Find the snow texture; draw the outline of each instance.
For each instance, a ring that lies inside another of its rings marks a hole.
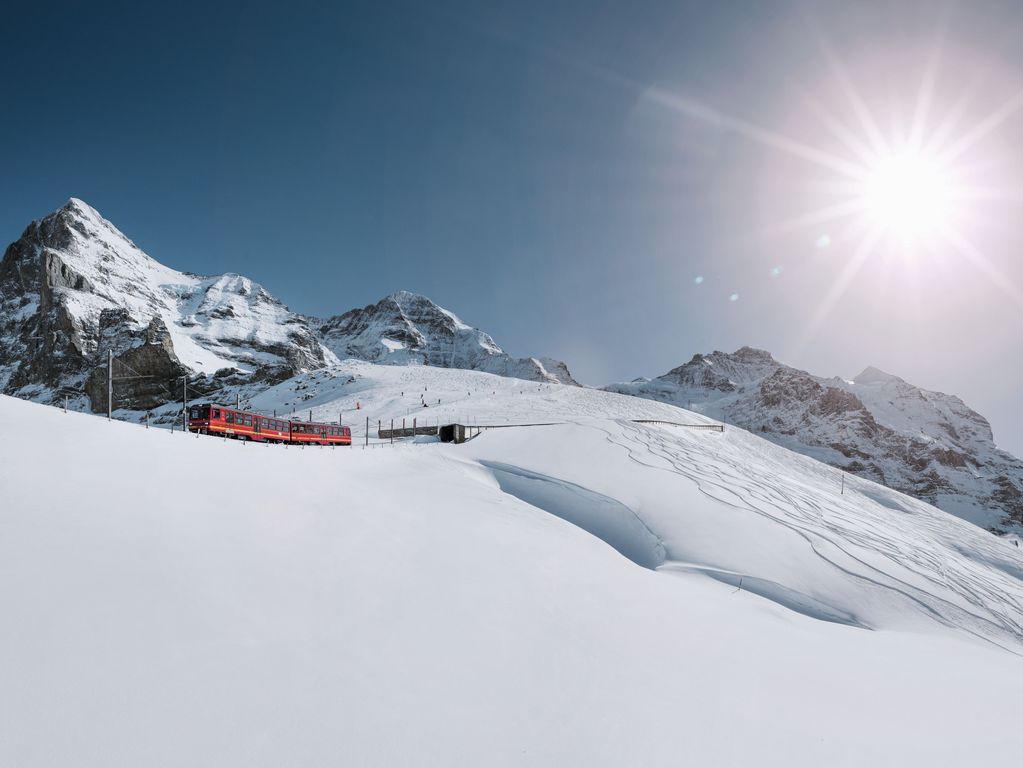
[[[857,477],[841,492],[836,470],[736,428],[717,432],[631,422],[635,418],[708,421],[671,405],[576,387],[521,382],[477,372],[350,362],[342,375],[307,374],[305,391],[278,384],[265,398],[316,393],[305,403],[325,414],[351,404],[381,421],[397,416],[428,393],[444,402],[429,409],[497,423],[560,414],[557,426],[491,429],[463,446],[416,442],[345,449],[263,446],[140,427],[0,397],[0,490],[1,633],[0,765],[57,765],[418,765],[1011,766],[1018,764],[1017,721],[1023,694],[1023,559],[1018,548],[925,503]]]

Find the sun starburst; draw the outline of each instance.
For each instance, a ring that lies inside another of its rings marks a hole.
[[[679,114],[718,127],[816,169],[816,204],[775,221],[760,235],[765,238],[804,230],[819,250],[839,242],[843,259],[804,333],[812,334],[827,318],[864,266],[880,254],[887,264],[902,264],[903,278],[927,274],[920,261],[924,255],[931,271],[954,259],[971,267],[974,273],[990,281],[991,286],[1023,309],[1023,294],[973,240],[980,204],[1023,203],[1023,190],[992,185],[994,161],[980,158],[984,143],[1023,108],[1023,91],[999,98],[995,107],[971,122],[966,119],[979,86],[979,77],[969,81],[960,97],[950,99],[944,111],[939,98],[944,47],[940,33],[919,60],[922,72],[913,97],[896,104],[890,128],[869,105],[880,100],[858,85],[841,59],[818,31],[818,41],[830,66],[829,86],[815,90],[806,98],[810,120],[801,114],[799,124],[811,131],[815,123],[822,141],[814,143],[713,110],[706,105],[664,90],[647,91],[651,99]],[[771,208],[779,209],[782,186],[792,180],[780,174]],[[892,82],[882,81],[875,90],[891,98]],[[837,112],[824,104],[837,96]],[[913,285],[907,291],[920,295],[920,286]]]

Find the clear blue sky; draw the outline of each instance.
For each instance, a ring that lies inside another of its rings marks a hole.
[[[948,143],[970,132],[1023,91],[1021,13],[1012,3],[603,2],[332,3],[160,4],[95,2],[7,8],[0,35],[5,64],[0,81],[0,240],[14,241],[27,223],[75,196],[87,200],[155,258],[173,267],[201,273],[241,272],[259,281],[296,311],[325,316],[367,304],[399,288],[422,292],[493,335],[510,353],[559,356],[584,381],[597,384],[663,372],[698,352],[754,344],[801,368],[850,377],[870,363],[927,387],[956,393],[991,419],[1001,444],[1023,454],[1023,418],[1018,412],[1022,304],[1016,148],[1023,144],[1015,108],[988,125],[964,155],[973,186],[993,190],[960,232],[982,262],[939,240],[909,259],[884,242],[858,263],[862,226],[808,215],[833,203],[838,175],[780,138],[846,158],[868,133],[859,105],[875,116],[881,135],[894,138],[912,120],[937,40],[941,48],[924,123]]]

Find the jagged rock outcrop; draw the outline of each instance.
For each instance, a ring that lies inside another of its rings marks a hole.
[[[59,210],[29,225],[19,240],[8,247],[0,264],[0,392],[50,402],[69,392],[98,411],[106,408],[105,370],[107,350],[113,349],[120,366],[135,370],[136,378],[114,378],[118,408],[145,409],[176,398],[175,379],[184,374],[199,378],[209,387],[218,376],[276,379],[332,361],[304,320],[246,277],[230,274],[205,278],[176,271],[154,261],[86,203],[73,198]]]
[[[995,446],[989,423],[957,397],[921,389],[871,366],[853,380],[817,377],[777,362],[768,352],[744,347],[733,353],[696,354],[690,361],[657,378],[612,385],[605,389],[677,404],[754,431],[776,443],[922,499],[980,525],[995,530],[1023,525],[1023,462]]]
[[[488,334],[464,323],[453,313],[439,306],[425,296],[406,291],[399,291],[374,304],[325,320],[319,329],[324,345],[340,358],[353,358],[385,364],[417,364],[484,371],[500,375],[537,381],[576,384],[564,363],[546,358],[512,358],[503,351]]]

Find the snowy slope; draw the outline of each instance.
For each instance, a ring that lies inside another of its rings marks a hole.
[[[819,377],[777,362],[766,352],[745,347],[735,352],[700,355],[658,378],[608,386],[608,390],[680,405],[752,430],[774,442],[932,503],[980,526],[994,530],[1023,532],[1023,462],[996,446],[989,423],[957,397],[925,390],[871,367],[852,380]]]
[[[541,428],[494,430],[463,446],[432,444],[321,450],[249,445],[121,424],[0,397],[0,423],[17,439],[0,441],[1,614],[0,650],[7,672],[0,693],[0,764],[9,765],[667,765],[1016,765],[1015,723],[1023,695],[1020,631],[1023,561],[1015,547],[916,501],[861,480],[839,496],[830,470],[735,429],[719,434],[604,420]],[[560,518],[574,515],[615,544],[645,546],[637,520],[660,545],[664,563],[656,570],[635,564],[600,539]],[[630,399],[605,395],[610,418],[631,414]],[[42,482],[56,466],[62,482]]]

